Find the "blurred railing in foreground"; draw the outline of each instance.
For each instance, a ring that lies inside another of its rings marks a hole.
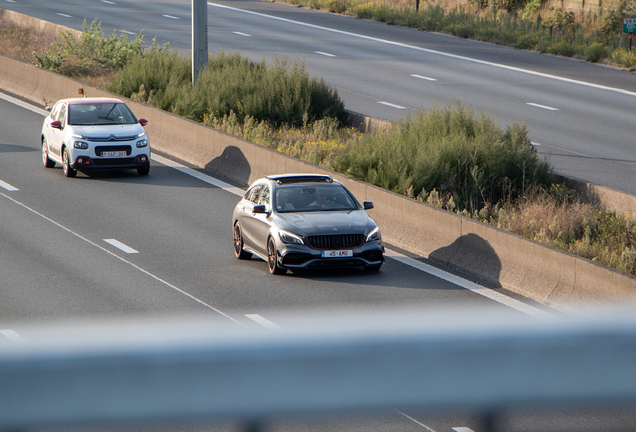
[[[518,407],[573,406],[628,406],[636,401],[636,316],[620,312],[583,318],[561,317],[542,321],[509,313],[502,315],[498,310],[435,312],[429,310],[358,314],[340,311],[324,316],[301,317],[275,316],[281,331],[218,324],[218,319],[177,319],[149,322],[82,323],[71,326],[51,324],[20,328],[26,342],[0,345],[0,431],[27,430],[43,426],[65,427],[95,424],[112,425],[128,422],[200,419],[237,421],[256,431],[260,420],[283,415],[361,412],[380,408],[438,410],[470,409],[491,421],[502,410]]]

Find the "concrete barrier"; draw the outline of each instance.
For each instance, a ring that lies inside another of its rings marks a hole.
[[[598,303],[636,301],[636,278],[584,259],[507,232],[434,207],[318,167],[192,121],[69,79],[23,62],[0,56],[0,88],[40,104],[50,104],[59,99],[77,95],[77,88],[82,87],[89,96],[115,96],[125,100],[137,116],[149,119],[147,130],[154,149],[180,159],[238,184],[245,185],[262,176],[277,173],[311,172],[328,174],[347,185],[359,200],[369,200],[375,202],[375,208],[369,212],[381,228],[385,242],[471,274],[497,287],[502,287],[562,311],[576,312]]]

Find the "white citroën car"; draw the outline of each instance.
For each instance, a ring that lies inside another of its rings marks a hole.
[[[77,171],[86,172],[99,169],[136,169],[139,175],[148,175],[150,168],[150,145],[148,137],[143,128],[148,122],[144,119],[138,120],[126,104],[116,98],[70,98],[58,101],[45,119],[41,132],[42,158],[45,167],[52,168],[57,163],[62,165],[65,176],[75,178]]]

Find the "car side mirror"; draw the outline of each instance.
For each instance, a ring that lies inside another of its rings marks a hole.
[[[148,124],[148,120],[141,118],[139,120],[139,124],[142,126],[146,126]]]
[[[364,210],[369,210],[374,208],[374,206],[373,202],[369,201],[364,201],[363,204]]]
[[[59,120],[55,120],[50,123],[50,125],[52,128],[61,129],[62,127],[62,125],[60,121]]]
[[[252,210],[254,214],[266,214],[268,213],[267,209],[265,205],[255,205]]]

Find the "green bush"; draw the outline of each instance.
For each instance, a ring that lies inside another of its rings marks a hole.
[[[606,57],[607,57],[607,50],[604,45],[600,42],[596,42],[589,46],[585,51],[585,56],[586,60],[590,62],[595,63]]]
[[[143,39],[143,29],[131,42],[125,33],[119,36],[115,32],[108,38],[104,37],[100,24],[95,19],[87,30],[86,19],[82,27],[83,34],[79,41],[75,39],[74,35],[68,31],[60,31],[63,41],[54,43],[54,46],[59,49],[55,52],[45,51],[41,54],[32,53],[41,67],[69,76],[79,76],[89,74],[94,68],[113,72],[121,68],[135,56],[140,55],[145,51],[142,47]]]
[[[271,64],[253,62],[237,53],[222,53],[210,57],[207,68],[201,71],[195,86],[191,86],[191,62],[173,52],[155,51],[143,56],[136,57],[116,75],[109,90],[127,97],[149,103],[158,108],[202,122],[206,116],[221,118],[233,112],[241,120],[247,116],[267,121],[276,126],[284,124],[299,126],[328,116],[345,122],[344,104],[338,96],[337,91],[326,84],[323,79],[310,77],[303,62],[299,60],[290,65],[280,59]]]
[[[361,180],[400,194],[418,197],[424,201],[433,189],[448,201],[451,197],[455,207],[477,210],[486,205],[492,205],[502,199],[512,199],[534,186],[549,184],[549,167],[538,160],[536,152],[530,144],[525,126],[515,124],[504,132],[495,122],[493,118],[483,113],[478,115],[469,107],[457,103],[443,108],[434,106],[425,114],[422,110],[415,116],[394,124],[387,133],[379,133],[374,136],[363,136],[359,139],[346,145],[334,164],[334,169]]]
[[[631,70],[636,70],[636,51],[627,51],[629,50],[619,48],[614,51],[611,56],[612,60],[621,67]]]

